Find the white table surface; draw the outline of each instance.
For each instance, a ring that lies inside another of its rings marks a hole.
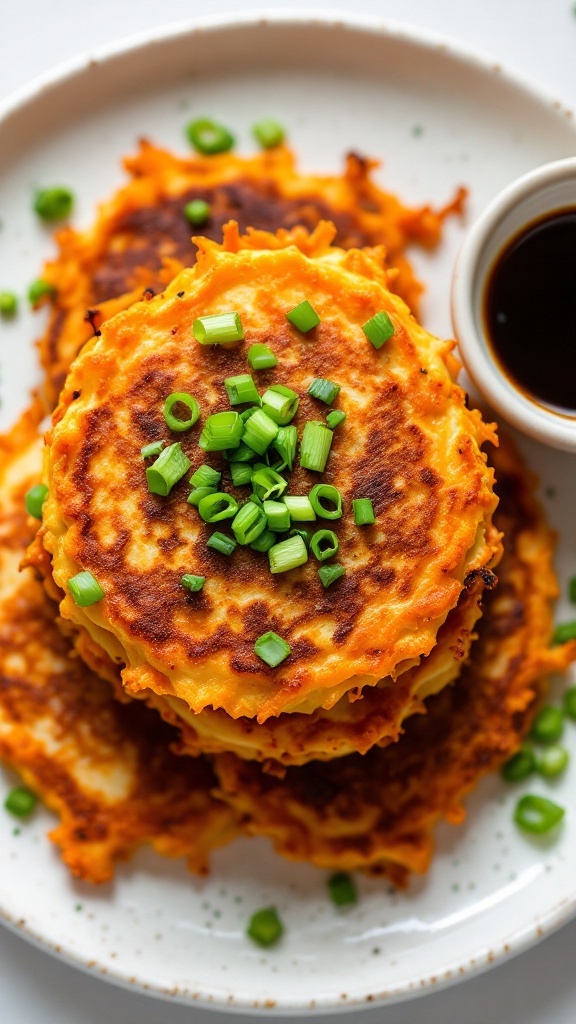
[[[297,0],[290,8],[326,10],[337,8],[413,24],[476,48],[533,81],[576,109],[576,17],[572,0],[439,0],[342,0],[338,4],[317,0],[313,5]],[[252,9],[271,10],[289,6],[272,0],[250,3],[239,0],[213,0],[208,4],[193,0],[93,0],[0,0],[0,101],[33,78],[71,57],[117,38],[163,24],[201,15]],[[351,1024],[487,1024],[573,1024],[576,1019],[576,971],[574,967],[576,921],[525,954],[492,971],[453,988],[392,1007],[322,1018],[328,1022],[345,1020]],[[232,1020],[231,1015],[170,1005],[116,988],[64,965],[0,927],[0,1022],[14,1024],[222,1024]]]

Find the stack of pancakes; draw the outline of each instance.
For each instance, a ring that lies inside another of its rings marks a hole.
[[[352,156],[341,179],[302,177],[284,148],[247,161],[231,156],[183,161],[145,144],[129,166],[134,179],[101,210],[93,230],[59,233],[60,255],[45,271],[56,290],[48,332],[40,345],[46,392],[4,442],[0,622],[4,684],[0,701],[0,751],[63,817],[54,835],[74,873],[97,881],[110,876],[113,860],[146,839],[167,855],[185,854],[194,868],[204,868],[210,849],[241,831],[269,836],[282,854],[332,868],[371,867],[402,882],[407,870],[424,871],[430,861],[433,825],[441,815],[457,821],[465,792],[518,748],[546,672],[569,664],[575,645],[551,649],[552,539],[532,494],[532,485],[512,449],[482,451],[496,436],[457,385],[452,345],[428,334],[412,315],[419,291],[403,252],[409,241],[436,242],[445,211],[408,210],[372,182],[369,163]],[[257,342],[272,348],[278,365],[254,374],[259,390],[282,383],[300,396],[295,426],[323,419],[327,409],[306,391],[313,377],[328,378],[341,386],[336,404],[344,413],[322,475],[296,465],[289,475],[289,493],[306,495],[318,481],[337,487],[345,500],[342,519],[312,525],[336,530],[344,575],[325,591],[314,559],[283,574],[270,574],[267,556],[240,544],[229,558],[205,544],[214,530],[187,501],[190,475],[204,462],[223,472],[222,488],[242,502],[251,491],[233,486],[221,453],[206,453],[197,445],[207,417],[230,407],[223,380],[249,371],[247,349]],[[191,468],[165,498],[149,492],[141,448],[158,440],[181,443]],[[199,345],[192,332],[195,319],[231,310],[240,312],[245,338],[231,347]],[[22,513],[22,495],[41,478],[38,426],[45,402],[56,407],[46,439],[43,479],[49,489],[40,528]],[[174,391],[193,394],[202,416],[189,430],[172,434],[163,417],[164,400]],[[193,197],[211,202],[210,230],[191,244],[182,206]],[[97,578],[105,598],[87,607],[76,605],[68,584],[82,570]],[[271,630],[288,642],[291,653],[275,668],[258,658],[253,644]],[[361,326],[384,310],[395,332],[380,350],[370,344]],[[285,314],[306,299],[321,319],[308,335],[292,327]],[[373,527],[354,525],[352,499],[370,498],[376,515]],[[202,590],[190,595],[180,583],[187,572],[206,577]],[[24,574],[15,571],[24,546],[30,542]]]

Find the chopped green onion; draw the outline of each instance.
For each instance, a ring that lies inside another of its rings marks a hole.
[[[74,202],[74,198],[72,192],[66,188],[58,186],[40,190],[36,194],[33,206],[34,210],[43,220],[50,221],[54,221],[63,219],[69,216],[72,210]]]
[[[244,425],[244,433],[241,440],[247,445],[260,455],[262,455],[274,440],[278,432],[278,426],[266,413],[263,409],[256,409],[253,413],[246,421]]]
[[[189,223],[195,226],[202,226],[208,221],[211,215],[211,207],[209,203],[202,199],[198,198],[187,203],[184,207],[184,214]]]
[[[203,155],[213,155],[229,151],[234,146],[235,140],[233,135],[223,126],[207,118],[199,118],[189,123],[186,127],[186,133],[189,141],[194,148]]]
[[[278,473],[274,470],[268,467],[263,467],[256,470],[252,478],[252,485],[254,491],[262,500],[280,498],[284,493],[288,485],[287,481]]]
[[[233,486],[238,487],[245,486],[251,482],[253,476],[254,470],[250,464],[242,462],[235,462],[230,464],[230,470]]]
[[[104,592],[95,578],[89,571],[84,571],[79,573],[68,581],[68,588],[77,606],[82,607],[90,607],[104,598]]]
[[[314,328],[321,322],[318,315],[308,300],[304,300],[285,315],[290,323],[303,333],[307,333]]]
[[[256,403],[259,407],[260,403],[260,397],[253,379],[250,374],[242,374],[224,379],[224,384],[229,398],[230,404],[234,406],[239,404],[248,403]]]
[[[277,147],[284,141],[285,135],[285,130],[278,122],[272,119],[265,118],[253,125],[252,131],[258,143],[265,149]]]
[[[241,412],[239,414],[243,424],[247,421],[257,408],[259,408],[261,404],[261,400],[259,399],[257,404],[252,404]]]
[[[339,542],[336,534],[332,530],[323,529],[315,532],[310,541],[310,548],[318,561],[323,562],[337,554],[339,546]]]
[[[299,402],[299,397],[293,390],[282,385],[274,385],[267,389],[262,398],[262,409],[272,420],[280,426],[286,426],[294,417],[298,408]]]
[[[217,314],[207,315],[196,319],[193,324],[193,333],[196,340],[202,345],[223,345],[243,340],[244,334],[239,314],[235,312],[228,312]]]
[[[372,501],[366,498],[353,499],[352,504],[353,508],[354,520],[356,526],[371,525],[375,523],[375,518]]]
[[[198,443],[201,448],[206,451],[222,451],[238,447],[242,438],[243,424],[238,413],[234,411],[224,411],[212,415],[207,418]]]
[[[266,528],[255,541],[250,544],[251,549],[264,553],[268,551],[273,546],[278,542],[277,534],[267,528]]]
[[[287,507],[290,513],[291,521],[302,522],[311,522],[316,520],[316,514],[308,496],[292,495],[285,495],[283,499],[284,503]]]
[[[565,812],[564,808],[544,797],[529,794],[522,797],[517,804],[514,814],[514,820],[522,829],[535,834],[545,834],[552,830],[563,819]]]
[[[310,546],[310,539],[311,531],[307,529],[303,528],[297,528],[295,527],[290,529],[288,536],[290,537],[295,536],[301,537],[305,544],[308,550]]]
[[[325,378],[315,378],[308,387],[307,392],[311,396],[316,398],[328,405],[331,405],[341,390],[341,386]]]
[[[215,531],[210,537],[207,542],[207,547],[220,553],[228,556],[232,554],[237,545],[236,541],[232,538],[222,533]]]
[[[340,424],[345,421],[346,415],[343,410],[336,409],[338,410],[331,410],[327,415],[326,419],[326,423],[329,428],[333,430]]]
[[[565,643],[576,638],[576,621],[571,621],[557,625],[552,638],[552,643],[556,645]]]
[[[347,872],[337,872],[328,878],[328,888],[330,897],[333,903],[337,906],[351,905],[357,903],[357,893],[356,886],[352,877]]]
[[[394,334],[394,324],[386,312],[383,311],[376,314],[361,327],[368,339],[376,349],[380,349],[389,338]]]
[[[198,510],[201,517],[207,523],[217,522],[234,517],[238,510],[238,503],[234,497],[224,492],[216,492],[213,494],[207,495],[201,499],[198,505]]]
[[[224,452],[224,458],[231,463],[244,463],[253,461],[256,457],[256,453],[253,449],[246,445],[244,441],[241,441],[237,448],[228,450]]]
[[[271,500],[263,500],[263,510],[267,518],[269,529],[276,533],[288,530],[290,526],[290,514],[288,509],[283,502],[279,502]]]
[[[281,469],[286,468],[291,471],[293,467],[296,454],[298,435],[297,429],[295,425],[291,425],[280,428],[273,443],[274,447],[282,459],[282,463],[276,469]]]
[[[554,778],[564,771],[569,761],[569,755],[567,750],[560,745],[554,744],[546,748],[537,758],[536,767],[539,773],[547,778]]]
[[[252,493],[249,498],[249,501],[255,504],[260,508],[263,509],[263,503],[261,499],[254,493]]]
[[[339,491],[331,485],[325,484],[317,484],[311,490],[309,496],[312,506],[320,518],[331,520],[335,520],[341,518],[342,514],[342,497]],[[322,502],[329,502],[335,506],[331,509],[326,507]]]
[[[271,368],[277,365],[278,361],[273,352],[265,344],[254,344],[248,349],[247,358],[250,365],[253,370],[262,370]]]
[[[159,440],[150,443],[142,447],[140,452],[143,460],[161,454],[166,442],[163,440]]]
[[[325,589],[345,574],[345,570],[344,566],[337,564],[321,566],[318,570],[318,575],[322,584]]]
[[[538,742],[545,743],[554,743],[559,740],[562,735],[564,727],[564,714],[561,708],[550,705],[541,709],[534,720],[530,736]]]
[[[217,487],[201,486],[193,489],[187,499],[187,503],[192,505],[198,507],[201,500],[205,497],[212,494],[217,493]]]
[[[180,583],[182,587],[193,593],[201,591],[207,577],[190,574],[186,574],[182,576]]]
[[[576,576],[573,576],[570,580],[568,589],[569,599],[571,603],[576,604]]]
[[[502,775],[505,780],[511,782],[523,781],[536,769],[536,758],[532,749],[528,746],[524,746],[511,757],[502,767]]]
[[[324,471],[331,447],[333,436],[332,431],[322,423],[318,421],[309,421],[305,424],[302,438],[300,452],[300,464],[303,468],[320,472]]]
[[[41,519],[43,505],[48,495],[48,487],[43,484],[38,484],[31,488],[25,495],[25,505],[27,513],[37,519]]]
[[[283,925],[274,907],[268,907],[260,910],[253,914],[249,922],[247,929],[247,935],[260,946],[267,947],[271,946],[279,940],[283,933]]]
[[[576,686],[572,686],[567,689],[564,695],[564,709],[569,718],[576,721]]]
[[[7,318],[13,317],[16,314],[18,306],[18,300],[15,294],[7,291],[2,291],[0,294],[0,316]]]
[[[163,413],[167,426],[174,432],[182,432],[191,428],[197,421],[200,415],[200,411],[198,403],[194,397],[187,393],[176,392],[169,395],[164,404]],[[175,415],[172,411],[177,404],[181,404],[187,408],[190,414],[189,419],[181,419]]]
[[[202,464],[192,475],[189,482],[196,487],[218,487],[222,476],[221,472],[206,464]]]
[[[31,283],[28,289],[28,299],[32,306],[36,306],[42,299],[56,295],[56,289],[52,284],[43,279],[37,279]]]
[[[306,563],[308,560],[308,552],[305,544],[303,540],[300,536],[293,536],[273,546],[268,552],[271,572],[276,573],[288,571]]]
[[[37,795],[26,787],[16,787],[9,792],[4,804],[5,809],[15,816],[21,818],[28,816],[34,809],[38,801]]]
[[[269,631],[258,638],[253,646],[256,654],[271,667],[276,667],[287,658],[291,650],[290,645],[274,632]]]
[[[242,545],[248,545],[254,542],[267,529],[267,518],[265,512],[259,508],[253,502],[247,502],[238,512],[232,522],[231,526],[237,541]]]
[[[182,450],[180,442],[176,442],[164,449],[154,463],[146,468],[146,475],[149,492],[159,495],[164,496],[169,494],[173,486],[183,477],[190,467],[190,461]]]

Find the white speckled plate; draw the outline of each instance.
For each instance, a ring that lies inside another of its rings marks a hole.
[[[118,871],[115,883],[96,890],[72,882],[45,835],[53,821],[42,810],[14,836],[12,819],[0,812],[0,907],[5,922],[65,959],[121,983],[176,1000],[241,1009],[302,1013],[399,999],[460,978],[521,949],[570,917],[575,911],[576,816],[571,813],[555,842],[533,843],[517,833],[510,817],[518,793],[492,777],[473,795],[464,827],[438,829],[438,853],[429,875],[398,895],[378,881],[360,880],[361,902],[348,913],[337,913],[326,897],[324,873],[281,861],[264,842],[240,841],[216,855],[210,880],[198,881],[183,868],[144,851]],[[444,201],[459,183],[471,187],[470,218],[509,180],[542,162],[574,154],[576,131],[568,111],[490,64],[413,31],[384,25],[294,15],[270,20],[257,17],[184,26],[86,57],[16,98],[0,119],[0,284],[22,293],[53,245],[32,216],[30,198],[35,184],[56,181],[68,182],[78,196],[79,220],[89,222],[96,203],[123,180],[118,161],[143,133],[177,150],[183,147],[183,124],[194,114],[208,114],[236,128],[243,149],[250,149],[249,126],[260,116],[281,118],[306,169],[335,171],[349,147],[385,159],[382,181],[409,201]],[[32,339],[39,333],[38,321],[25,311],[12,325],[0,324],[2,426],[13,421],[37,375]],[[576,481],[571,458],[526,442],[528,458],[557,497],[547,499],[551,519],[561,531],[559,565],[564,579],[575,571],[573,511],[576,506]],[[416,260],[429,289],[423,315],[431,329],[449,334],[449,282],[462,227],[451,222],[440,252]],[[276,903],[286,923],[286,938],[271,952],[259,952],[243,935],[252,909]],[[560,802],[573,805],[576,768],[553,787]],[[7,791],[15,778],[0,773],[0,790]],[[576,728],[567,740],[576,749]]]

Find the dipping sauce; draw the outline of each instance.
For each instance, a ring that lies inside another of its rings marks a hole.
[[[489,277],[484,297],[484,316],[486,333],[498,362],[506,375],[519,389],[539,403],[563,415],[576,416],[576,206],[548,214],[530,224],[511,241],[496,259]]]

